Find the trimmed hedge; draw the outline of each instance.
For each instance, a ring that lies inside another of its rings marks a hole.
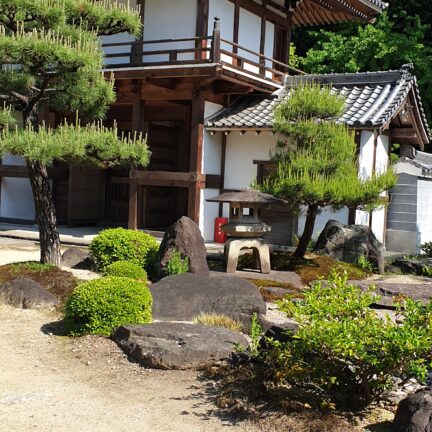
[[[125,277],[134,279],[139,280],[142,282],[147,282],[147,274],[145,270],[138,265],[134,263],[127,261],[118,261],[107,266],[103,272],[104,276],[110,276]]]
[[[122,228],[117,228],[113,229],[106,229],[94,238],[90,246],[90,255],[97,270],[102,271],[109,265],[118,261],[128,261],[134,263],[147,270],[151,269],[154,265],[159,245],[154,237],[146,233],[139,231],[129,230]]]
[[[106,277],[90,281],[79,286],[74,290],[66,304],[65,326],[69,333],[76,336],[90,334],[110,335],[115,328],[123,325],[134,324],[143,324],[151,322],[152,306],[152,296],[146,284],[129,278],[119,277]]]

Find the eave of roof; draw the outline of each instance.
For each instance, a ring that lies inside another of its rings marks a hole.
[[[344,95],[346,99],[346,107],[340,121],[355,129],[376,129],[382,131],[386,129],[391,121],[403,107],[410,94],[416,103],[412,108],[420,126],[423,141],[428,142],[432,139],[423,108],[415,76],[410,73],[410,67],[404,66],[401,70],[381,72],[310,75],[288,77],[285,88],[277,94],[243,96],[238,99],[229,107],[220,111],[206,120],[206,128],[210,130],[273,130],[273,112],[274,108],[280,100],[289,97],[290,89],[297,86],[302,82],[315,82],[325,85],[331,85],[335,91]]]

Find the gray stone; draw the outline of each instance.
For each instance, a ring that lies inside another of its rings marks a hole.
[[[0,302],[19,308],[26,309],[32,309],[53,308],[59,305],[58,299],[41,285],[33,280],[25,278],[19,278],[3,283],[0,287]]]
[[[150,287],[153,298],[153,319],[164,321],[190,321],[202,313],[224,314],[243,323],[246,329],[249,328],[253,314],[264,315],[266,311],[266,306],[256,286],[247,280],[235,277],[212,277],[189,274],[184,274],[165,278]]]
[[[381,297],[377,302],[377,304],[387,307],[395,307],[395,299],[406,297],[423,302],[425,305],[430,303],[432,300],[432,282],[424,282],[420,280],[418,284],[412,283],[396,283],[384,282],[377,280],[373,281],[348,281],[365,291],[370,289],[371,286],[375,287],[374,293]]]
[[[62,256],[61,265],[65,267],[80,269],[89,269],[91,266],[91,262],[88,251],[78,248],[69,248],[64,252]]]
[[[392,432],[432,432],[432,393],[430,389],[423,389],[402,400],[398,406],[392,428]]]
[[[164,277],[166,266],[172,255],[173,251],[179,251],[184,259],[186,256],[189,260],[189,272],[202,275],[209,275],[209,270],[207,262],[207,252],[204,240],[197,224],[189,218],[184,216],[176,222],[166,231],[158,252],[158,273],[159,277]]]
[[[376,238],[372,231],[368,226],[360,225],[346,225],[334,220],[329,220],[318,239],[313,252],[323,255],[327,255],[337,260],[355,264],[358,262],[359,258],[363,256],[369,260],[378,270],[380,274],[384,274],[384,262],[382,246]]]
[[[219,363],[229,358],[239,345],[245,350],[248,345],[247,339],[239,333],[231,331],[226,328],[184,323],[159,322],[140,326],[127,326],[121,327],[114,332],[113,339],[124,351],[131,358],[145,367],[160,369],[202,369]]]

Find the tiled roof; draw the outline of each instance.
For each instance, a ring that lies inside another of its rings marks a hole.
[[[401,70],[382,72],[311,75],[295,76],[288,77],[283,90],[271,95],[248,95],[240,97],[229,107],[220,111],[207,119],[206,127],[213,130],[248,129],[272,129],[274,120],[273,113],[274,108],[279,101],[289,97],[290,90],[301,82],[314,82],[331,85],[334,91],[344,95],[346,99],[345,111],[339,120],[353,128],[361,128],[380,129],[385,127],[399,111],[411,90],[413,91],[418,106],[419,116],[422,121],[427,141],[430,139],[430,133],[418,90],[416,77],[410,73],[410,67],[404,66]]]
[[[418,151],[412,148],[413,152],[411,157],[402,157],[400,160],[401,162],[405,162],[415,166],[416,167],[421,169],[424,176],[431,177],[432,175],[432,154]]]

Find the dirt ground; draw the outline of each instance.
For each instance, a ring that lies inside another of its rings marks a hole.
[[[213,387],[211,382],[200,382],[198,373],[174,371],[167,372],[146,370],[128,361],[114,343],[104,338],[90,337],[75,339],[64,338],[50,334],[51,328],[45,324],[58,320],[55,315],[36,311],[22,310],[0,305],[0,338],[2,346],[0,352],[0,431],[11,432],[44,431],[117,432],[136,430],[147,432],[186,431],[190,432],[223,431],[244,431],[252,432],[258,430],[249,424],[235,424],[228,419],[219,418],[217,410],[211,401]]]

